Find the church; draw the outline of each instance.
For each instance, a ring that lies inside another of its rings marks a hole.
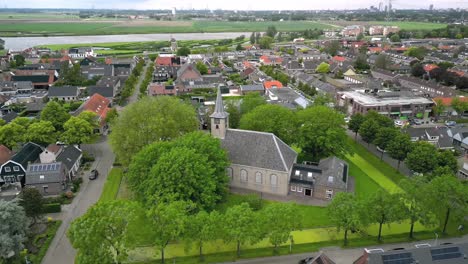
[[[225,111],[220,90],[218,89],[215,109],[211,117],[211,132],[212,136],[220,139],[222,146],[227,152],[231,165],[227,169],[231,187],[251,190],[259,192],[285,196],[288,195],[290,174],[298,154],[278,137],[271,133],[253,131],[229,128],[229,114]]]

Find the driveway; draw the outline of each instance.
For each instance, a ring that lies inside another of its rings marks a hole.
[[[224,264],[297,264],[301,260],[305,258],[318,255],[318,252],[306,253],[274,257],[261,258],[246,260],[239,260],[235,262],[225,262]],[[351,264],[363,254],[363,248],[343,249],[336,247],[322,248],[322,251],[337,264]],[[427,243],[432,245],[449,242],[452,243],[468,242],[468,235],[463,237],[444,239],[436,241],[435,239],[410,243],[404,243],[370,246],[366,248],[381,248],[387,251],[396,248],[414,248],[416,244],[420,244]]]
[[[88,209],[90,207],[97,202],[102,192],[103,186],[106,180],[108,174],[113,164],[115,157],[108,144],[106,137],[103,137],[98,143],[90,145],[82,145],[83,150],[93,155],[96,159],[91,168],[99,170],[100,175],[95,181],[89,181],[87,177],[83,177],[83,182],[77,196],[75,198],[71,204],[62,206],[62,212],[59,218],[63,221],[54,238],[45,256],[42,261],[42,264],[70,264],[74,263],[76,252],[72,246],[66,234],[71,222],[75,219],[84,214]]]

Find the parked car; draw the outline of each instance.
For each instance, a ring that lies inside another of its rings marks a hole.
[[[456,125],[457,123],[454,121],[447,121],[446,120],[445,125],[451,127]]]
[[[423,124],[423,121],[419,119],[414,119],[413,122],[415,125],[419,125]]]
[[[349,122],[351,118],[349,117],[345,117],[344,120],[346,124],[349,123]]]
[[[404,126],[404,122],[401,120],[395,120],[394,122],[395,126],[400,127]]]
[[[309,257],[304,259],[303,259],[298,262],[298,264],[306,264],[314,259],[314,257]]]
[[[382,149],[378,146],[376,147],[378,151],[385,153],[388,151]]]
[[[95,168],[94,170],[92,170],[89,176],[89,178],[90,180],[94,180],[98,177],[99,173]]]

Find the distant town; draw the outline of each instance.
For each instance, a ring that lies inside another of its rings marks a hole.
[[[141,10],[1,9],[0,16],[0,212],[2,235],[0,242],[0,263],[291,263],[318,264],[465,263],[468,252],[468,126],[468,30],[464,9],[437,9],[433,4],[422,10],[399,10],[389,1],[358,10],[280,11],[239,11],[183,9]]]

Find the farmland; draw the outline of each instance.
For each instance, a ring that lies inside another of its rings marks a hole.
[[[374,25],[397,26],[401,28],[399,29],[406,30],[432,30],[446,27],[448,24],[438,23],[415,22],[395,21],[329,21],[328,23],[343,27],[351,25],[360,25],[369,26]]]

